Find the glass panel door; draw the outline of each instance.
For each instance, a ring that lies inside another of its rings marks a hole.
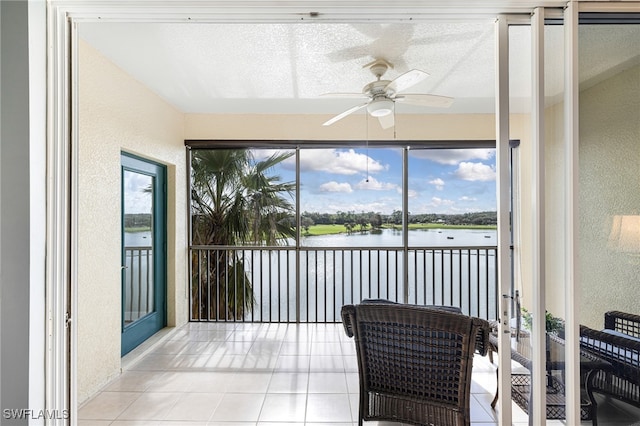
[[[164,326],[166,322],[165,295],[165,224],[164,220],[165,202],[165,170],[163,166],[123,154],[122,159],[122,348],[122,355],[126,354]]]
[[[580,281],[579,315],[581,348],[594,352],[612,364],[613,368],[610,374],[595,370],[588,385],[596,394],[598,421],[637,425],[640,420],[640,389],[638,366],[640,355],[634,340],[638,338],[640,287],[638,283],[640,270],[640,13],[615,14],[601,13],[581,13],[578,27],[579,65],[579,186],[578,199],[579,211],[577,244],[579,256],[578,266]],[[640,12],[640,6],[635,4],[636,11]]]

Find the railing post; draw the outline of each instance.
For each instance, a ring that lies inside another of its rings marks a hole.
[[[402,239],[403,251],[403,283],[403,302],[408,304],[409,298],[409,278],[408,265],[409,261],[408,257],[408,232],[409,220],[408,213],[409,215],[408,202],[408,153],[410,148],[407,146],[403,148],[403,165],[402,186],[403,190],[402,193],[403,215],[403,235]]]
[[[296,255],[295,259],[296,271],[296,323],[300,323],[300,308],[301,296],[300,298],[301,284],[300,249],[301,227],[300,204],[300,147],[297,145],[295,154],[296,168],[295,190],[296,196],[296,227],[295,250]]]

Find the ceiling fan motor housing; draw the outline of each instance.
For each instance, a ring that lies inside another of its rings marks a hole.
[[[364,86],[363,90],[363,94],[373,98],[380,96],[393,97],[396,92],[387,87],[391,81],[387,80],[379,80],[370,83]]]
[[[374,117],[380,117],[390,115],[393,111],[394,101],[385,96],[380,96],[373,99],[367,106],[367,110],[370,115]]]

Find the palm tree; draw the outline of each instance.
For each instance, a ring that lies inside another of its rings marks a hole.
[[[193,244],[208,246],[279,245],[296,234],[291,219],[294,213],[294,207],[291,201],[295,183],[282,183],[279,176],[266,174],[276,165],[290,157],[293,153],[277,153],[264,160],[256,161],[251,151],[247,149],[216,149],[212,150],[194,150],[192,157],[192,214]],[[251,307],[254,302],[252,287],[240,251],[225,249],[204,251],[200,258],[194,256],[194,275],[192,281],[192,312],[200,318],[213,316],[219,319],[242,318],[245,310]]]

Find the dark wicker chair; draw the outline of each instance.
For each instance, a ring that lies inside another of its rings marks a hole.
[[[604,314],[604,330],[595,330],[583,325],[580,326],[580,345],[582,349],[591,352],[609,362],[614,368],[610,371],[599,371],[593,380],[593,388],[595,392],[603,393],[631,404],[640,407],[640,315],[616,311],[611,311]]]
[[[357,305],[342,306],[342,318],[346,334],[350,337],[355,337],[358,363],[360,392],[359,401],[359,426],[365,420],[386,420],[418,425],[470,425],[470,390],[473,355],[478,347],[481,354],[485,356],[488,345],[489,325],[487,321],[447,310],[413,305],[368,302]]]

